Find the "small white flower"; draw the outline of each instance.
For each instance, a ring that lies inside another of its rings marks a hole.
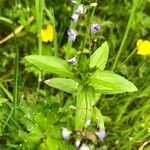
[[[81,141],[79,140],[78,139],[75,143],[76,147],[78,148],[80,145]]]
[[[75,11],[76,14],[81,15],[85,14],[86,13],[86,9],[84,5],[82,4],[81,3]]]
[[[95,7],[99,4],[95,3],[91,3],[90,5],[91,7]]]
[[[72,131],[70,131],[66,128],[62,128],[62,137],[66,140],[68,140],[70,136],[71,132]]]
[[[76,58],[74,57],[66,61],[69,63],[72,64],[76,63]]]
[[[88,119],[85,124],[85,126],[89,126],[91,123],[91,119]]]
[[[87,145],[83,144],[80,148],[79,150],[90,150],[90,149]]]

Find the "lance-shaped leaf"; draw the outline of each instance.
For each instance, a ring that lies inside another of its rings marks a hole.
[[[57,74],[62,75],[66,77],[73,77],[74,75],[71,71],[69,64],[64,60],[60,58],[52,56],[47,56],[33,55],[29,55],[31,56],[26,56],[25,58],[28,62],[32,64],[38,68],[43,71]]]
[[[98,92],[104,94],[114,94],[128,92],[132,92],[137,91],[137,89],[135,85],[131,82],[127,80],[123,77],[110,71],[103,71],[99,70],[94,73],[96,74],[94,74],[90,77],[89,78],[89,84],[95,88],[96,92]]]
[[[101,70],[104,70],[105,66],[107,62],[109,51],[109,47],[107,43],[108,42],[104,42],[101,46],[102,47],[100,47],[91,55],[90,60],[90,68],[92,68],[96,67]]]
[[[88,86],[86,87],[79,87],[79,89],[77,95],[76,110],[75,123],[75,127],[76,129],[80,129],[84,126],[86,121],[91,118],[92,109],[92,105],[96,104],[95,103],[95,100],[93,90],[90,89],[92,88]]]
[[[78,87],[78,82],[74,81],[73,79],[61,78],[54,78],[50,79],[43,81],[48,85],[54,88],[64,91],[69,93],[73,93],[77,91]]]
[[[100,110],[96,107],[94,107],[92,113],[92,117],[93,121],[97,124],[99,128],[104,128],[104,120],[103,115],[102,115]]]

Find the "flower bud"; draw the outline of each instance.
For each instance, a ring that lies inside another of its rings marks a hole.
[[[85,124],[86,127],[90,125],[91,123],[91,119],[88,119]]]
[[[69,63],[72,64],[76,63],[76,58],[74,57],[66,61]]]
[[[69,0],[72,2],[70,3],[77,4],[78,4],[76,0]]]
[[[99,4],[95,3],[91,3],[90,5],[91,7],[95,7]]]
[[[76,14],[81,15],[85,14],[86,13],[86,9],[84,5],[82,4],[81,3],[75,11]]]

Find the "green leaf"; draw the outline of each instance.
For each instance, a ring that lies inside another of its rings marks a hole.
[[[46,80],[45,83],[50,86],[54,88],[56,88],[63,91],[70,93],[73,93],[77,91],[78,87],[78,82],[74,81],[73,79],[61,78],[51,78],[53,79]]]
[[[76,129],[80,129],[84,126],[86,121],[91,118],[91,115],[92,107],[95,103],[95,100],[93,90],[90,89],[92,88],[88,86],[86,87],[79,87],[79,89],[77,95],[76,113],[75,122],[75,127]]]
[[[5,98],[4,98],[0,96],[0,106],[3,106],[1,105],[7,101]]]
[[[100,47],[91,55],[90,60],[90,68],[92,68],[96,67],[101,70],[104,70],[105,66],[107,62],[109,51],[109,47],[107,43],[108,42],[104,42],[101,46],[102,47]]]
[[[128,92],[132,92],[137,91],[137,89],[135,85],[131,82],[127,80],[123,77],[110,71],[103,71],[99,70],[94,73],[96,74],[94,74],[90,77],[89,78],[89,84],[95,88],[96,92],[104,94],[114,94]]]
[[[45,149],[52,150],[59,150],[58,140],[48,137],[46,138],[48,139],[43,140],[44,142],[40,145],[39,150],[47,150]]]
[[[41,70],[47,72],[49,72],[65,76],[66,77],[74,77],[74,75],[71,71],[69,64],[64,60],[60,58],[52,56],[47,56],[33,55],[29,55],[31,56],[26,56],[25,58],[28,62],[32,64]]]
[[[100,110],[96,107],[93,108],[92,117],[93,121],[96,123],[99,128],[104,128],[104,119],[103,115],[102,115]]]

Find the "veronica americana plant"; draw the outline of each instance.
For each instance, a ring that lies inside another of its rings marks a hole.
[[[95,124],[96,124],[99,129],[96,135],[99,140],[103,141],[106,135],[105,130],[104,122],[104,118],[100,110],[96,107],[96,103],[97,103],[101,94],[114,94],[138,91],[134,84],[123,77],[111,71],[105,70],[105,67],[108,59],[109,51],[109,46],[106,40],[95,52],[91,54],[91,50],[85,51],[83,50],[76,55],[76,56],[69,60],[65,60],[61,58],[53,56],[44,56],[34,55],[26,56],[25,58],[28,62],[32,64],[38,68],[42,71],[49,73],[57,74],[60,77],[56,77],[46,80],[45,83],[51,87],[75,95],[76,99],[74,121],[74,127],[76,131],[80,131],[85,127],[87,120],[91,120]],[[80,4],[77,9],[74,13],[77,16],[72,16],[73,21],[78,21],[78,15],[82,15],[86,12],[84,5]],[[74,29],[70,28],[67,32],[68,36],[71,41],[75,42],[77,33]],[[92,24],[90,29],[93,34],[98,32],[100,29],[100,25],[97,23]],[[66,133],[67,130],[64,127],[62,134],[63,134],[63,138],[68,139],[70,134]]]
[[[133,92],[138,90],[134,84],[123,77],[111,71],[104,70],[107,62],[109,51],[109,47],[107,43],[108,42],[104,42],[92,55],[88,58],[87,54],[79,54],[76,63],[76,67],[66,61],[60,58],[53,56],[42,56],[34,55],[26,56],[25,59],[32,64],[37,67],[41,70],[46,72],[56,74],[60,76],[59,78],[53,78],[44,83],[52,87],[63,91],[69,93],[76,95],[76,105],[75,126],[76,129],[80,129],[83,127],[87,120],[91,118],[96,121],[99,126],[99,128],[103,128],[102,117],[98,111],[100,111],[94,106],[98,100],[96,94],[115,94],[127,92]],[[73,69],[74,66],[77,69]]]

